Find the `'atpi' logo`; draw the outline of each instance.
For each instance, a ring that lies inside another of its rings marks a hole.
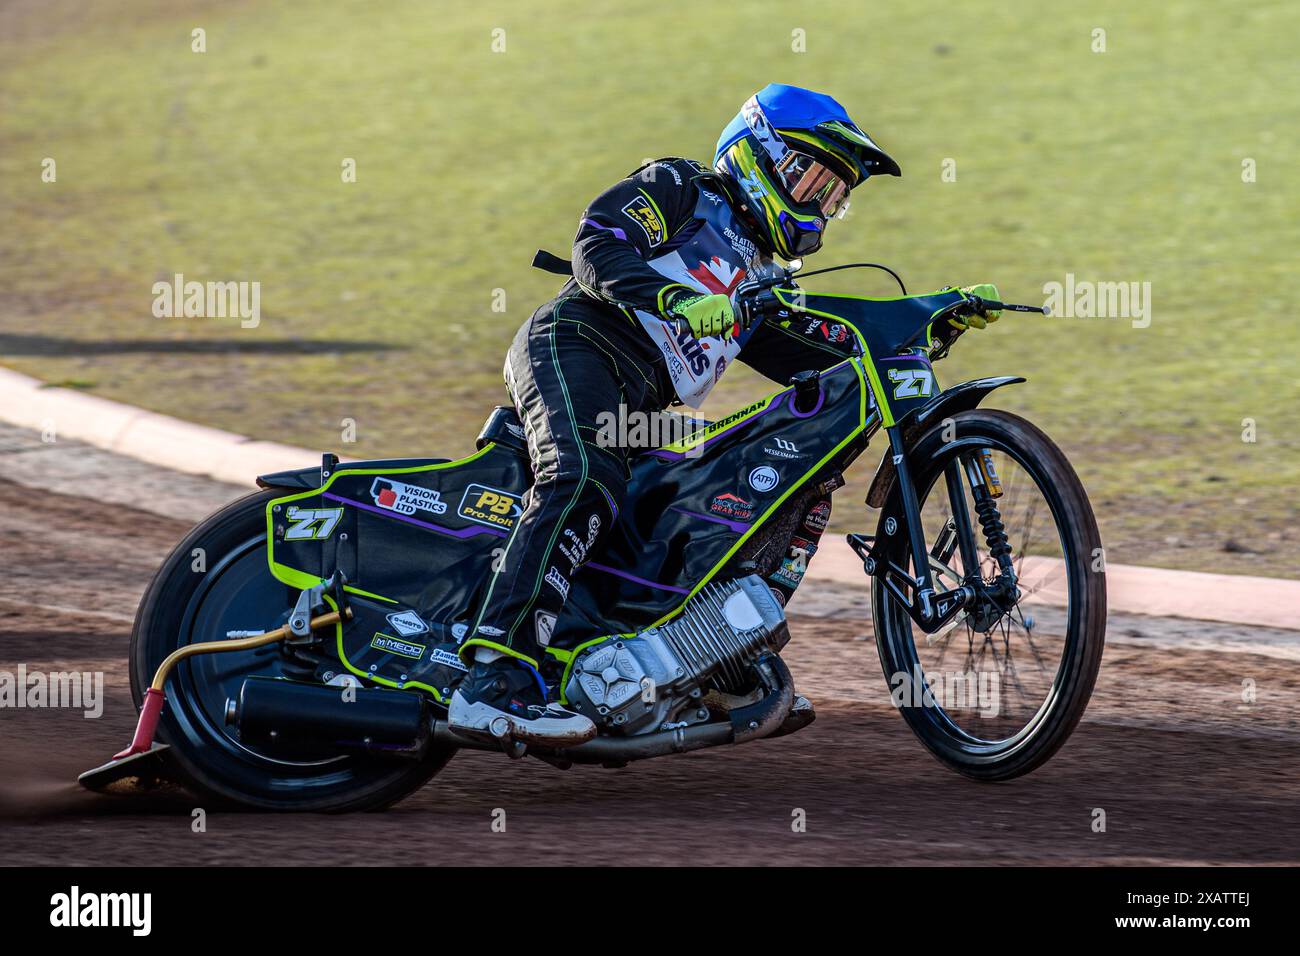
[[[469,484],[463,496],[457,512],[460,516],[479,523],[504,529],[510,529],[522,511],[516,496],[504,491],[479,484]]]
[[[750,487],[759,492],[766,492],[776,488],[780,480],[777,472],[769,466],[764,465],[755,468],[749,473],[748,480]]]
[[[439,491],[408,484],[385,477],[376,477],[373,482],[370,493],[375,503],[380,507],[403,515],[413,515],[418,509],[437,514],[445,514],[447,506],[441,499]]]

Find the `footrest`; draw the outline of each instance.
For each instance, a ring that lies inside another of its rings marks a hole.
[[[131,779],[138,779],[142,784],[167,778],[167,771],[170,764],[169,745],[156,743],[149,750],[114,759],[99,767],[87,771],[78,776],[78,782],[86,789],[97,792],[106,792],[116,784]]]
[[[873,572],[875,561],[872,552],[874,546],[875,536],[854,533],[850,533],[845,536],[846,541],[853,550],[863,562],[868,574]]]

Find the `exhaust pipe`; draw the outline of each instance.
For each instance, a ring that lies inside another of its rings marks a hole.
[[[241,742],[249,746],[288,753],[334,754],[342,752],[418,760],[428,748],[431,727],[421,695],[402,691],[357,687],[341,687],[262,677],[245,678],[237,699],[227,701],[226,723],[238,729]]]
[[[275,751],[329,755],[342,752],[418,760],[432,744],[494,751],[502,745],[457,733],[442,719],[430,716],[420,695],[403,691],[355,687],[346,688],[263,677],[246,677],[237,700],[227,701],[226,723],[238,728],[243,744]],[[560,749],[532,747],[528,750],[545,759],[567,763],[618,763],[750,741],[771,735],[788,718],[793,702],[793,682],[783,661],[774,653],[761,656],[753,665],[766,692],[758,702],[732,711],[728,720],[627,737],[598,737],[577,746]]]

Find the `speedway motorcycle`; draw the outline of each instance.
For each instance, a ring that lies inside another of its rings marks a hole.
[[[92,789],[167,776],[219,801],[274,810],[363,810],[393,803],[423,785],[462,748],[493,749],[554,764],[604,766],[791,734],[814,716],[778,654],[789,637],[784,610],[763,580],[789,558],[791,541],[881,430],[885,448],[865,503],[877,511],[874,532],[847,535],[871,592],[876,644],[891,698],[912,731],[940,762],[972,779],[995,782],[1025,774],[1045,762],[1070,735],[1089,701],[1102,652],[1106,610],[1099,533],[1083,487],[1062,452],[1030,421],[980,404],[993,392],[1024,378],[987,377],[940,389],[932,368],[962,334],[947,319],[995,308],[1014,313],[1043,309],[948,295],[929,317],[892,299],[811,293],[794,284],[796,264],[748,280],[737,295],[741,322],[817,321],[852,341],[852,353],[831,368],[797,374],[788,386],[718,421],[698,422],[685,438],[633,458],[627,507],[574,579],[564,614],[552,629],[541,671],[552,697],[589,716],[600,729],[594,740],[561,749],[461,737],[446,724],[446,705],[464,669],[457,654],[480,585],[520,511],[532,478],[522,429],[513,408],[494,409],[468,458],[338,462],[259,477],[259,490],[227,506],[194,528],[159,569],[138,607],[130,650],[131,687],[141,717],[131,746],[80,779]]]

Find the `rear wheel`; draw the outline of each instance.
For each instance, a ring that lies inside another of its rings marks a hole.
[[[909,726],[940,761],[970,778],[992,781],[1017,777],[1041,765],[1066,741],[1081,717],[1092,692],[1103,649],[1106,612],[1105,581],[1099,532],[1083,487],[1063,454],[1044,433],[1022,418],[998,410],[976,410],[953,416],[950,431],[941,426],[922,436],[909,454],[935,588],[940,591],[974,583],[980,589],[994,587],[1001,567],[992,550],[978,512],[964,469],[987,448],[1002,485],[1002,496],[993,500],[1019,590],[1014,601],[981,600],[934,633],[925,634],[879,577],[873,578],[873,612],[879,653],[893,699]],[[897,488],[883,510],[872,556],[915,575]],[[969,567],[959,543],[962,524],[972,529]]]
[[[166,681],[166,704],[158,732],[189,784],[210,797],[260,809],[306,811],[351,811],[377,808],[395,802],[421,786],[449,760],[455,749],[434,748],[418,763],[387,761],[351,755],[299,761],[270,756],[240,743],[236,729],[225,724],[226,700],[236,697],[246,676],[280,677],[284,663],[278,644],[246,651],[197,655],[181,662]],[[159,665],[170,652],[187,644],[223,640],[229,630],[264,631],[283,625],[298,594],[269,575],[266,548],[266,504],[283,492],[262,491],[237,500],[199,524],[176,548],[155,575],[138,609],[130,650],[132,692],[137,708]]]

